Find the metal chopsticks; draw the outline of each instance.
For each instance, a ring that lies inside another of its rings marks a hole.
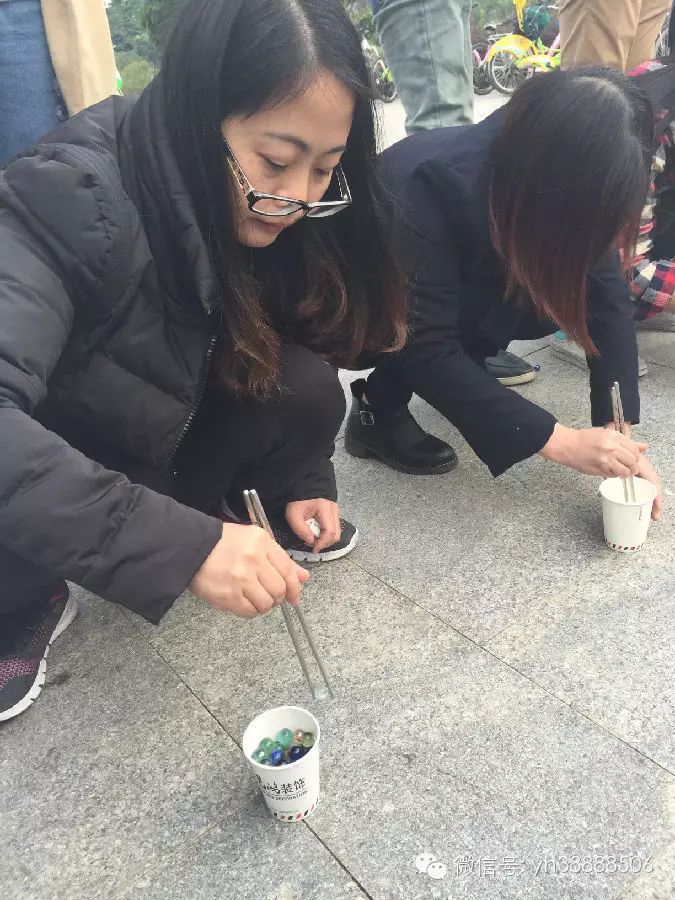
[[[316,700],[321,698],[321,688],[315,689],[312,680],[304,653],[286,601],[284,599],[279,605],[288,631],[295,649],[301,668]],[[274,534],[256,490],[244,490],[243,495],[245,504],[252,524],[262,528],[274,539]],[[309,646],[331,698],[334,698],[333,688],[320,655],[315,644],[312,633],[301,609],[297,606],[295,611]]]
[[[619,382],[615,382],[611,390],[614,425],[616,430],[625,436],[626,430]],[[626,478],[621,478],[623,486],[625,502],[636,502],[636,496],[634,479],[632,475]]]

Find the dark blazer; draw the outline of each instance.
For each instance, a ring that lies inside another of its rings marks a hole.
[[[383,174],[403,213],[396,235],[411,278],[411,336],[397,363],[409,387],[447,415],[495,476],[515,463],[539,452],[549,439],[556,421],[552,415],[487,375],[481,361],[517,338],[551,335],[558,326],[537,319],[532,304],[505,301],[505,273],[489,237],[488,200],[491,152],[503,120],[501,110],[477,125],[434,130],[412,135],[382,154]],[[588,278],[588,314],[590,333],[601,356],[590,360],[591,411],[594,426],[612,421],[610,391],[613,381],[620,381],[627,421],[639,421],[637,350],[632,306],[616,252],[609,252]]]

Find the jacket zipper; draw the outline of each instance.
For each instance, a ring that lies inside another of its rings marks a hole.
[[[168,472],[172,480],[176,477],[177,471],[172,469],[172,463],[193,421],[204,395],[211,361],[217,340],[217,334],[212,334],[207,351],[203,359],[198,389],[196,399],[188,416],[174,445],[167,456],[163,466]]]

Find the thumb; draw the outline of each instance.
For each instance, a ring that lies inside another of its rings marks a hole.
[[[315,536],[305,519],[302,509],[292,509],[286,515],[287,521],[293,532],[307,544],[313,547],[315,540]]]
[[[640,453],[644,453],[649,450],[649,445],[644,443],[636,442],[636,445]]]

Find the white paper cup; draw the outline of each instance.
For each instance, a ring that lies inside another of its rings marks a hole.
[[[318,804],[320,791],[319,756],[320,728],[314,716],[303,708],[292,706],[281,706],[261,713],[247,726],[242,743],[243,750],[258,780],[265,802],[274,817],[284,823],[299,822],[308,816]],[[259,764],[251,757],[264,737],[274,738],[279,731],[285,728],[312,732],[315,736],[315,743],[302,758],[295,762],[276,767]]]
[[[607,545],[614,550],[627,553],[639,551],[645,543],[650,523],[653,503],[658,491],[654,484],[639,477],[634,477],[636,502],[626,501],[622,479],[612,478],[606,480],[599,486],[602,499],[604,532]]]

